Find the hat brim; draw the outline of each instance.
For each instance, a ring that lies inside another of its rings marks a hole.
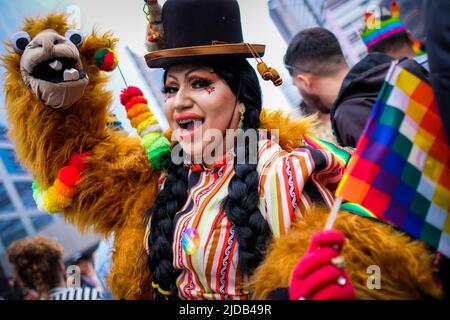
[[[219,44],[200,46],[186,47],[160,50],[149,53],[144,57],[149,68],[165,68],[171,65],[186,62],[192,62],[201,59],[219,59],[252,58],[254,55],[247,44],[243,43],[239,43],[235,44]],[[250,44],[251,47],[262,57],[265,51],[265,45],[255,44]]]

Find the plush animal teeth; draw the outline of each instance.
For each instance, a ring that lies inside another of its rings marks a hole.
[[[71,81],[78,80],[80,76],[78,70],[77,70],[73,68],[69,70],[65,70],[63,75],[64,81]]]
[[[61,70],[63,66],[61,62],[59,60],[55,60],[55,61],[49,64],[49,66],[53,69],[57,71],[60,71]]]

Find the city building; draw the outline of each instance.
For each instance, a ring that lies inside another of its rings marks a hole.
[[[311,27],[318,26],[324,27],[325,22],[324,17],[324,6],[327,0],[268,0],[269,15],[285,42],[289,44],[292,39],[300,30]],[[281,75],[285,80],[283,84],[280,88],[283,94],[293,108],[295,117],[297,115],[298,107],[302,100],[297,88],[293,85],[288,72],[283,70]]]
[[[327,0],[325,7],[325,17],[328,27],[336,36],[338,38],[348,63],[352,66],[362,59],[367,54],[367,50],[360,37],[360,34],[364,28],[364,13],[375,6],[379,5],[379,0]]]
[[[323,27],[325,23],[324,14],[324,9],[326,0],[269,0],[268,3],[270,15],[272,19],[285,41],[289,43],[296,33],[303,29],[316,26],[320,26]]]

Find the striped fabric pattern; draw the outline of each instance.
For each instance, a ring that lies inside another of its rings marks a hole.
[[[322,149],[331,152],[342,166],[346,167],[356,149],[349,147],[342,147],[328,141],[321,140],[314,137],[305,135],[304,139],[304,144],[308,145],[317,149]],[[378,220],[377,216],[359,204],[349,202],[345,202],[341,205],[340,209],[356,214],[373,219]]]
[[[49,295],[49,300],[103,300],[102,294],[94,288],[86,287],[58,287],[50,290]]]
[[[204,170],[190,170],[188,185],[189,196],[187,202],[175,218],[173,247],[175,268],[181,271],[177,281],[178,295],[182,299],[240,300],[249,298],[249,293],[244,288],[247,279],[238,269],[238,245],[234,228],[221,207],[221,203],[228,194],[228,185],[234,174],[233,162],[229,161],[222,166]],[[293,222],[300,218],[302,213],[314,203],[320,203],[331,207],[334,200],[333,194],[343,173],[343,167],[330,152],[305,146],[288,153],[272,140],[262,138],[259,142],[259,161],[257,169],[259,174],[260,196],[259,209],[276,237],[284,234]]]

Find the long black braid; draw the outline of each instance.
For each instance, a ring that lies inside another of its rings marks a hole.
[[[267,242],[271,235],[267,222],[262,216],[258,208],[259,194],[257,164],[249,164],[250,152],[249,140],[245,140],[245,163],[237,163],[235,158],[234,170],[235,174],[229,184],[228,190],[229,194],[221,204],[233,226],[239,246],[239,260],[238,265],[241,271],[250,275],[263,258]],[[176,214],[186,202],[187,194],[188,168],[182,165],[176,165],[172,163],[169,167],[164,189],[158,195],[153,206],[148,212],[151,219],[151,227],[148,242],[150,250],[148,261],[149,268],[153,275],[153,282],[158,285],[160,289],[171,292],[176,295],[176,286],[175,281],[178,274],[173,266],[173,253],[172,246],[173,238],[174,218]],[[231,62],[225,63],[210,62],[211,66],[216,73],[221,76],[235,94],[238,100],[244,104],[246,109],[243,122],[243,130],[258,129],[260,124],[259,117],[262,103],[261,92],[257,76],[255,71],[246,60],[238,60]],[[162,299],[167,298],[155,289],[155,299]],[[235,153],[239,154],[237,150],[239,146],[235,145]]]

